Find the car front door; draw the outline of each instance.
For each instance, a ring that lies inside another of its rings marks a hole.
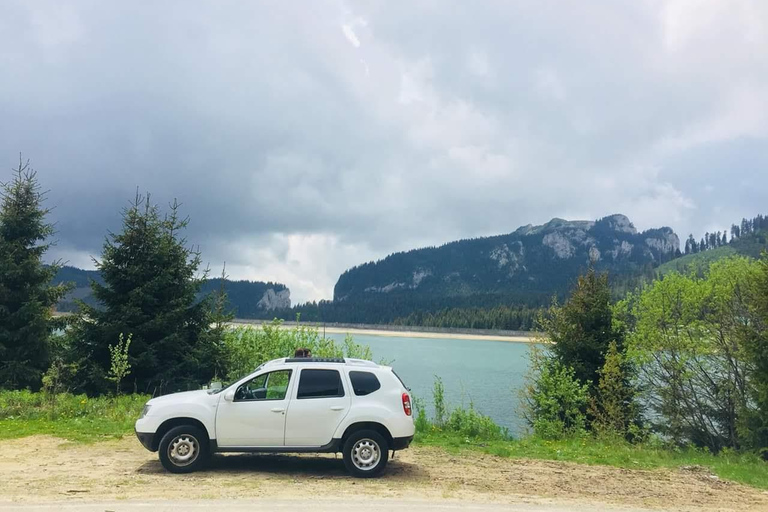
[[[292,369],[282,369],[259,375],[238,386],[230,402],[225,395],[219,402],[216,417],[217,446],[230,448],[241,447],[245,448],[260,447],[284,447],[286,418],[292,381]]]
[[[298,384],[294,386],[292,393],[293,398],[288,405],[285,438],[285,447],[319,447],[330,443],[335,431],[350,409],[350,394],[339,369],[302,368],[299,373]]]

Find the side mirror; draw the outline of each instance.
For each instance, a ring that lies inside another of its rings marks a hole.
[[[231,402],[234,400],[235,392],[234,390],[230,390],[225,393],[224,397],[223,397],[225,401]]]

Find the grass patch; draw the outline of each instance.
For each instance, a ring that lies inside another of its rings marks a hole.
[[[603,465],[635,469],[680,468],[687,466],[703,466],[720,478],[768,490],[768,464],[756,455],[724,451],[717,455],[696,448],[676,449],[650,444],[631,444],[621,441],[600,440],[588,437],[549,441],[533,437],[516,440],[494,440],[484,441],[448,432],[435,431],[418,434],[415,440],[416,445],[440,447],[455,454],[468,449],[504,457],[562,461],[593,465]]]
[[[43,393],[34,393],[27,391],[2,391],[0,395],[0,439],[8,439],[36,435],[49,435],[80,442],[92,442],[104,439],[117,438],[133,433],[133,426],[149,396],[141,395],[128,395],[117,397],[106,397],[90,398],[85,395],[59,394],[54,401]]]

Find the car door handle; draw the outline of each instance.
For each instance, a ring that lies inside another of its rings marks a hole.
[[[333,406],[329,408],[334,411],[341,411],[345,409],[345,407],[341,406]]]
[[[277,413],[281,413],[285,411],[285,408],[275,407],[276,408],[272,408],[271,411]]]

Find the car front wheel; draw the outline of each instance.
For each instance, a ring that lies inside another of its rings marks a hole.
[[[201,469],[207,461],[208,455],[208,439],[206,434],[199,428],[192,426],[179,426],[171,429],[164,435],[159,445],[158,451],[160,460],[165,469],[173,473],[189,473]]]
[[[362,478],[368,478],[378,476],[385,468],[388,461],[388,452],[389,448],[385,438],[377,432],[372,430],[361,430],[350,435],[344,444],[343,449],[343,458],[345,466],[352,476]]]

